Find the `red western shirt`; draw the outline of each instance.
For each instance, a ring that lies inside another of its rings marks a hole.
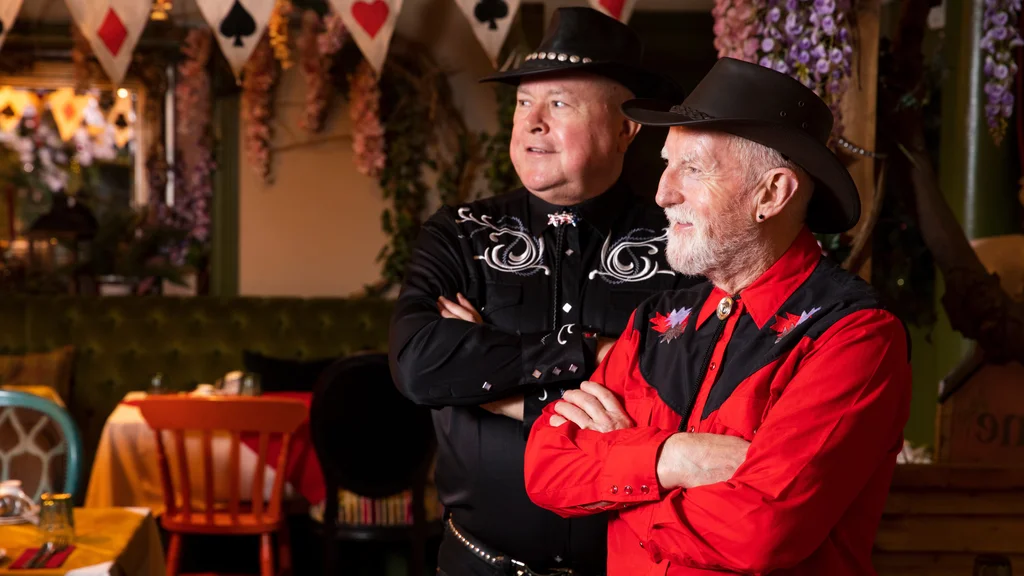
[[[908,418],[911,383],[908,341],[903,323],[882,308],[869,285],[824,259],[813,236],[805,229],[781,259],[746,289],[732,296],[710,285],[658,295],[636,309],[628,327],[591,379],[617,394],[636,427],[605,433],[583,430],[571,422],[552,428],[553,404],[549,405],[532,430],[525,457],[525,484],[532,501],[567,518],[613,510],[608,533],[608,575],[689,575],[723,573],[835,576],[873,574],[871,551]],[[729,481],[688,489],[666,490],[657,484],[656,461],[662,442],[678,431],[733,435],[751,442],[746,459]]]

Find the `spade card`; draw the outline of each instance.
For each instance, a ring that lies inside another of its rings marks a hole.
[[[242,70],[262,37],[274,8],[275,0],[195,0],[205,20],[216,33],[217,42],[235,74],[236,78],[240,78]]]
[[[476,37],[493,65],[497,66],[497,60],[515,18],[520,5],[520,0],[456,0],[457,4],[468,20]]]
[[[234,38],[233,47],[244,47],[244,43],[243,39],[253,36],[256,30],[256,23],[252,16],[244,7],[239,0],[235,0],[227,16],[223,19],[219,28],[219,32],[224,36],[230,38]]]
[[[507,3],[503,0],[480,0],[474,9],[474,16],[478,22],[488,24],[490,30],[498,30],[497,20],[502,19],[507,17],[509,12]]]

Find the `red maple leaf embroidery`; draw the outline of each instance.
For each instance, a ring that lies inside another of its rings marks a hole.
[[[652,329],[663,334],[670,329],[669,316],[658,312],[650,321],[652,325]]]
[[[800,322],[801,317],[790,313],[786,313],[782,316],[776,316],[774,325],[772,327],[778,334],[778,339],[780,339],[791,330],[797,326]]]
[[[788,313],[775,316],[775,322],[772,327],[777,333],[776,344],[787,334],[795,328],[810,318],[822,308],[816,307],[808,311],[804,311],[799,315]]]
[[[660,342],[665,343],[669,342],[681,336],[686,327],[691,309],[689,308],[682,308],[678,309],[673,309],[667,316],[657,311],[651,321],[652,329],[662,334],[660,338]]]

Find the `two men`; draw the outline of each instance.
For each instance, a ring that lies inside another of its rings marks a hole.
[[[710,283],[653,297],[635,311],[626,330],[590,380],[547,407],[532,429],[526,456],[526,486],[533,501],[568,518],[611,511],[608,576],[647,574],[674,575],[737,573],[747,574],[872,575],[871,550],[908,419],[911,384],[908,341],[902,322],[881,307],[877,296],[864,282],[823,259],[812,232],[845,232],[857,222],[861,207],[850,175],[826,146],[833,120],[829,109],[812,91],[785,75],[745,62],[722,58],[681,106],[634,100],[623,104],[626,115],[640,124],[671,126],[663,152],[667,164],[656,198],[669,217],[668,259],[678,273],[706,275]]]
[[[606,573],[606,521],[604,514],[569,521],[531,504],[524,487],[523,458],[527,437],[542,409],[591,374],[638,304],[654,293],[696,284],[699,279],[672,272],[665,260],[665,214],[653,203],[636,197],[620,179],[625,153],[640,127],[621,114],[620,105],[629,98],[678,91],[671,83],[641,67],[642,42],[628,27],[589,8],[558,9],[540,47],[519,68],[486,79],[519,85],[510,154],[524,189],[455,208],[442,208],[425,224],[408,269],[391,327],[390,348],[393,375],[405,396],[433,408],[439,449],[435,480],[446,511],[445,530],[438,561],[440,572],[449,576],[540,573],[591,575]]]

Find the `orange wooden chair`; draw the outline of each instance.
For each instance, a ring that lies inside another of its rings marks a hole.
[[[260,535],[260,576],[272,576],[274,572],[274,550],[271,536],[277,533],[280,574],[291,573],[291,559],[287,525],[281,511],[285,471],[292,434],[308,417],[308,408],[302,401],[288,399],[237,397],[198,398],[185,396],[152,396],[137,403],[143,416],[154,432],[157,442],[157,454],[166,509],[160,523],[170,534],[167,561],[167,576],[177,576],[183,535],[188,534],[224,535]],[[213,458],[214,432],[230,433],[230,461],[228,467],[228,503],[216,502]],[[258,435],[258,461],[253,474],[251,500],[243,501],[240,492],[240,449],[243,433]],[[201,462],[204,499],[198,507],[193,500],[186,432],[201,432]],[[264,499],[264,475],[267,469],[268,447],[272,442],[279,443],[276,471],[269,502]],[[177,462],[178,480],[174,482],[165,443],[165,432],[173,439]]]

